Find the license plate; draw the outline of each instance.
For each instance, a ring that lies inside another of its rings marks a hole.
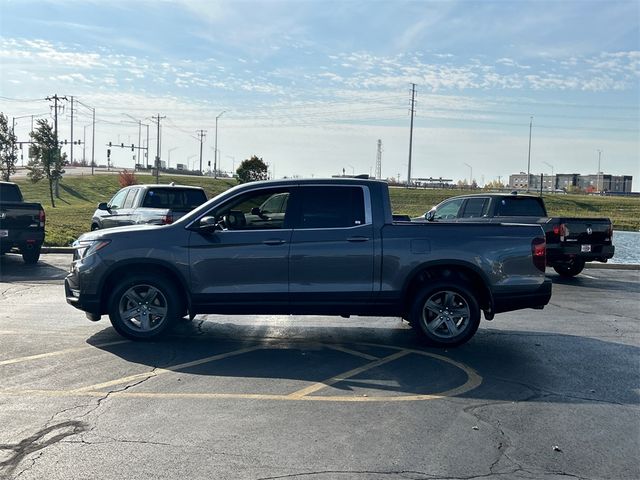
[[[581,252],[586,253],[592,252],[591,251],[591,245],[581,245]]]
[[[10,231],[2,229],[4,230],[0,230],[0,238],[4,238],[9,236],[9,232]]]

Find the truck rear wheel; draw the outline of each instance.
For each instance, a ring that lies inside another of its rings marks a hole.
[[[419,290],[416,296],[410,312],[410,323],[422,338],[430,345],[440,347],[450,347],[460,345],[466,342],[474,335],[478,328],[480,320],[480,310],[478,302],[474,293],[467,285],[446,281],[428,285]]]
[[[562,264],[554,265],[553,268],[560,276],[570,278],[568,277],[573,277],[581,273],[584,268],[585,264],[584,260],[577,259],[571,263],[567,264]]]
[[[126,278],[116,286],[109,300],[108,306],[111,323],[117,332],[123,336],[134,340],[151,339],[160,336],[173,324],[183,310],[182,302],[172,282],[161,276],[134,275]]]
[[[41,252],[41,246],[35,246],[31,248],[25,248],[21,249],[22,257],[25,264],[35,264],[38,262]]]

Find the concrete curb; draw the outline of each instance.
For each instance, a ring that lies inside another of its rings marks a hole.
[[[640,270],[640,264],[619,264],[605,263],[594,262],[585,264],[585,268],[603,269],[622,270]],[[46,254],[73,254],[75,249],[72,247],[44,247],[43,245],[41,253]]]
[[[601,269],[622,270],[640,270],[640,264],[624,264],[604,263],[594,262],[592,263],[586,263],[585,268]]]
[[[73,253],[75,249],[72,247],[57,247],[53,246],[49,247],[44,245],[41,249],[41,253],[46,254],[73,254]]]

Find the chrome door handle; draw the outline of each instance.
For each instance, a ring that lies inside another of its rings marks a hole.
[[[347,240],[349,242],[365,242],[369,240],[369,238],[368,237],[360,236],[354,236],[352,237],[348,237]]]

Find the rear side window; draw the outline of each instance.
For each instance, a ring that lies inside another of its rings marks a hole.
[[[307,229],[314,228],[344,228],[365,225],[365,213],[364,192],[361,187],[337,187],[319,186],[317,187],[303,187],[301,208],[297,228]]]
[[[499,198],[496,216],[523,216],[542,217],[546,216],[544,209],[541,203],[537,198],[529,197],[515,197],[504,197],[500,199]]]
[[[488,198],[469,198],[466,202],[462,216],[462,218],[478,218],[484,216],[486,212],[488,205]]]
[[[7,202],[22,202],[22,197],[18,186],[11,184],[4,184],[0,183],[0,201]]]
[[[123,208],[127,209],[132,207],[134,203],[134,200],[139,190],[140,189],[130,189],[128,194],[123,204]]]
[[[205,191],[193,189],[183,189],[173,187],[169,188],[156,188],[148,189],[141,207],[169,209],[179,211],[189,211],[205,202],[206,198]]]

